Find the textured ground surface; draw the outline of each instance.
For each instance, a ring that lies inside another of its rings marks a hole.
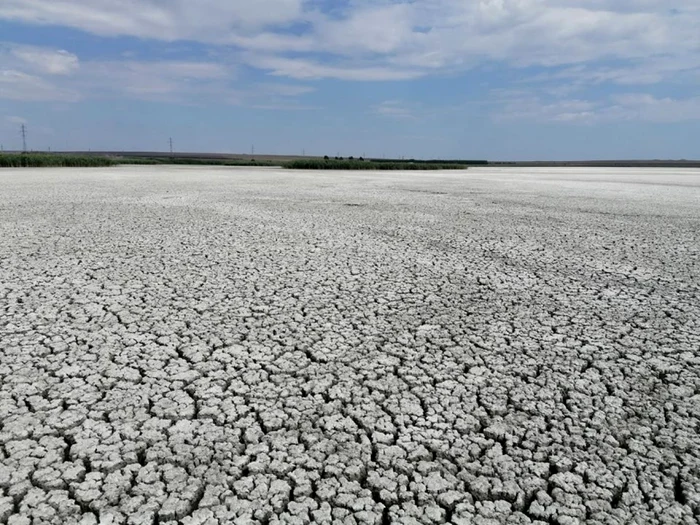
[[[0,171],[0,523],[16,525],[80,523],[209,525],[219,523],[469,524],[696,523],[700,513],[700,171],[474,170],[465,173],[360,174],[126,167],[107,170]]]

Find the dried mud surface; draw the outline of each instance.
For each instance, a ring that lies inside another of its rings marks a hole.
[[[0,171],[0,523],[15,525],[80,523],[185,525],[244,524],[547,524],[698,523],[700,507],[700,170],[471,170],[467,173],[325,174],[271,170],[123,167],[109,170]]]

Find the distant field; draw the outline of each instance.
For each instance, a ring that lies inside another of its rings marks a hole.
[[[157,156],[153,157],[141,156],[130,157],[126,156],[87,154],[20,153],[13,153],[9,154],[0,154],[0,167],[102,167],[123,164],[152,165],[176,165],[180,164],[191,165],[253,166],[279,166],[283,163],[263,159],[213,158],[169,157]]]
[[[112,158],[97,156],[65,155],[61,154],[2,154],[0,157],[0,167],[18,168],[19,167],[103,167],[116,165],[118,162]]]
[[[193,165],[224,166],[258,166],[279,167],[284,163],[267,160],[245,159],[223,159],[190,158],[180,157],[176,158],[166,157],[117,157],[116,162],[120,164],[147,165]]]
[[[369,159],[365,160],[355,159],[305,157],[291,158],[277,157],[273,158],[267,157],[263,158],[222,156],[207,157],[176,155],[171,156],[127,154],[122,155],[89,153],[60,154],[50,153],[14,153],[0,155],[0,167],[103,167],[123,164],[140,165],[190,165],[282,167],[292,169],[345,170],[422,170],[467,169],[467,162],[481,162],[486,165],[486,161],[409,161]]]
[[[450,169],[447,165],[468,166],[487,166],[503,168],[523,168],[528,167],[557,168],[568,167],[615,168],[623,167],[632,168],[700,168],[700,160],[671,159],[633,160],[540,161],[494,161],[467,159],[380,159],[376,158],[330,157],[290,155],[260,155],[205,153],[189,152],[185,153],[92,151],[84,152],[35,152],[29,153],[11,152],[0,154],[0,167],[101,166],[121,164],[165,165],[170,164],[286,167],[304,169]],[[354,164],[317,164],[324,161],[329,162],[349,162]]]
[[[258,155],[242,154],[214,153],[190,152],[177,152],[173,153],[161,152],[99,151],[80,152],[76,151],[70,153],[79,155],[98,156],[105,156],[128,159],[173,159],[171,160],[183,159],[205,161],[231,161],[265,163],[271,163],[277,166],[281,166],[285,162],[299,159],[318,158],[323,157],[313,157],[297,155],[268,155],[262,154]]]
[[[420,163],[405,161],[374,161],[370,160],[303,159],[286,162],[283,167],[290,169],[333,170],[423,170],[466,169],[469,167],[465,164],[451,163],[427,162]]]

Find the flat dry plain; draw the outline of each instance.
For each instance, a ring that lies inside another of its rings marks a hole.
[[[175,167],[123,167],[97,170],[6,170],[0,172],[0,524],[380,524],[696,524],[700,513],[700,170],[472,169],[467,172],[358,173]]]

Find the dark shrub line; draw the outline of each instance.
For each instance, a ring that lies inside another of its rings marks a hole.
[[[156,165],[195,165],[218,166],[279,166],[279,163],[276,164],[270,161],[257,161],[254,159],[249,160],[243,159],[206,159],[178,157],[174,158],[166,157],[124,157],[117,159],[119,164]]]
[[[16,168],[21,167],[103,167],[124,164],[153,165],[250,166],[281,166],[288,169],[323,170],[426,170],[467,169],[468,163],[477,164],[481,161],[423,161],[373,160],[353,159],[307,158],[278,163],[243,159],[212,159],[153,157],[110,157],[94,155],[72,155],[37,153],[0,154],[0,167]]]
[[[11,168],[22,167],[98,167],[113,166],[117,164],[115,160],[107,157],[93,156],[85,156],[61,155],[32,153],[26,154],[0,154],[0,167],[7,167]]]
[[[425,163],[393,161],[371,161],[351,160],[321,159],[301,159],[285,163],[284,167],[288,169],[321,170],[426,170],[467,169],[467,165],[452,163]]]

